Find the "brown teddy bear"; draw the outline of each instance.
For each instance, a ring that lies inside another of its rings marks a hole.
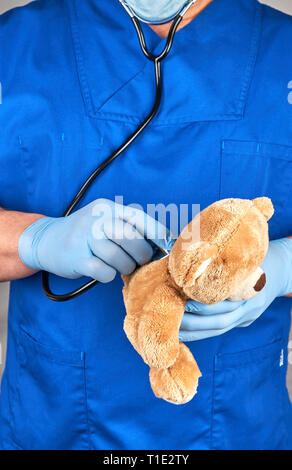
[[[123,295],[127,314],[124,324],[124,329],[129,340],[143,359],[150,367],[150,382],[155,395],[171,403],[184,404],[191,400],[195,395],[201,373],[191,352],[183,343],[179,343],[179,330],[187,299],[191,299],[207,304],[215,304],[226,299],[235,300],[246,300],[252,298],[265,286],[266,280],[265,275],[260,266],[268,250],[269,241],[267,221],[272,217],[274,210],[270,199],[263,197],[252,200],[228,199],[219,201],[208,207],[195,217],[183,231],[175,243],[169,256],[141,267],[132,274],[123,277],[124,283]]]

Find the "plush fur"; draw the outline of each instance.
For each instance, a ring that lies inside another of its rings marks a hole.
[[[225,299],[236,300],[252,299],[266,284],[265,275],[260,266],[267,252],[269,241],[267,220],[273,215],[274,209],[271,200],[263,197],[254,200],[228,199],[216,202],[201,212],[183,231],[174,245],[169,257],[148,264],[135,271],[132,275],[123,277],[124,283],[123,295],[127,314],[124,324],[124,329],[129,340],[143,359],[150,367],[150,383],[156,396],[172,403],[182,404],[191,400],[195,395],[201,374],[193,355],[185,345],[179,342],[179,330],[187,299],[191,299],[207,304],[215,304]]]

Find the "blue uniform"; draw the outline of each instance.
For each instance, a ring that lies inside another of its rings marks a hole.
[[[291,299],[278,298],[263,315],[248,328],[237,328],[221,336],[189,344],[203,374],[196,397],[187,405],[175,406],[154,397],[148,381],[148,368],[129,343],[123,331],[124,308],[119,278],[107,285],[100,285],[78,299],[61,304],[48,300],[42,292],[40,274],[11,283],[7,364],[2,383],[0,407],[0,448],[8,449],[292,449],[291,407],[285,383]],[[149,203],[200,204],[202,208],[219,199],[229,197],[251,198],[264,195],[272,198],[276,212],[270,224],[271,239],[292,235],[292,107],[288,99],[288,84],[292,79],[291,59],[292,19],[253,0],[216,0],[191,23],[176,34],[173,48],[163,65],[164,85],[161,109],[150,127],[92,186],[83,201],[84,205],[99,197],[114,199],[116,195],[123,196],[124,204],[139,203],[146,209]],[[41,0],[0,17],[0,77],[3,99],[0,109],[0,205],[7,209],[41,213],[53,217],[61,215],[80,185],[99,163],[123,142],[150,110],[154,95],[153,66],[141,53],[134,28],[125,10],[114,0]],[[68,292],[81,282],[52,277],[52,287],[57,292]],[[160,51],[164,43],[148,26],[144,25],[147,42],[154,51]]]

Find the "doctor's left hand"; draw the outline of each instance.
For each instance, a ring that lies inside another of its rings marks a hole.
[[[236,327],[246,327],[253,323],[271,304],[275,298],[287,295],[292,292],[292,239],[286,238],[270,242],[268,253],[262,265],[265,272],[267,281],[264,289],[257,294],[253,299],[241,302],[232,302],[227,300],[211,306],[206,305],[193,301],[188,301],[186,305],[185,314],[181,323],[180,340],[184,342],[194,341],[220,335]]]

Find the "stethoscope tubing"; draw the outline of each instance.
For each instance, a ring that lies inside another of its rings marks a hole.
[[[150,123],[157,113],[161,103],[162,91],[162,83],[161,62],[166,58],[170,51],[173,43],[175,33],[182,19],[181,13],[174,19],[169,32],[165,46],[161,53],[156,56],[151,53],[147,47],[144,34],[140,23],[137,17],[131,15],[131,19],[135,27],[141,48],[146,58],[154,63],[156,91],[154,104],[149,114],[133,133],[126,140],[126,141],[99,165],[86,180],[73,199],[63,214],[63,218],[69,216],[77,205],[81,200],[89,188],[100,174],[118,157],[131,145]],[[42,285],[45,295],[51,300],[58,302],[62,302],[74,299],[87,291],[97,285],[100,282],[96,280],[91,280],[78,288],[68,293],[62,294],[56,294],[52,292],[49,282],[49,273],[42,270]]]

